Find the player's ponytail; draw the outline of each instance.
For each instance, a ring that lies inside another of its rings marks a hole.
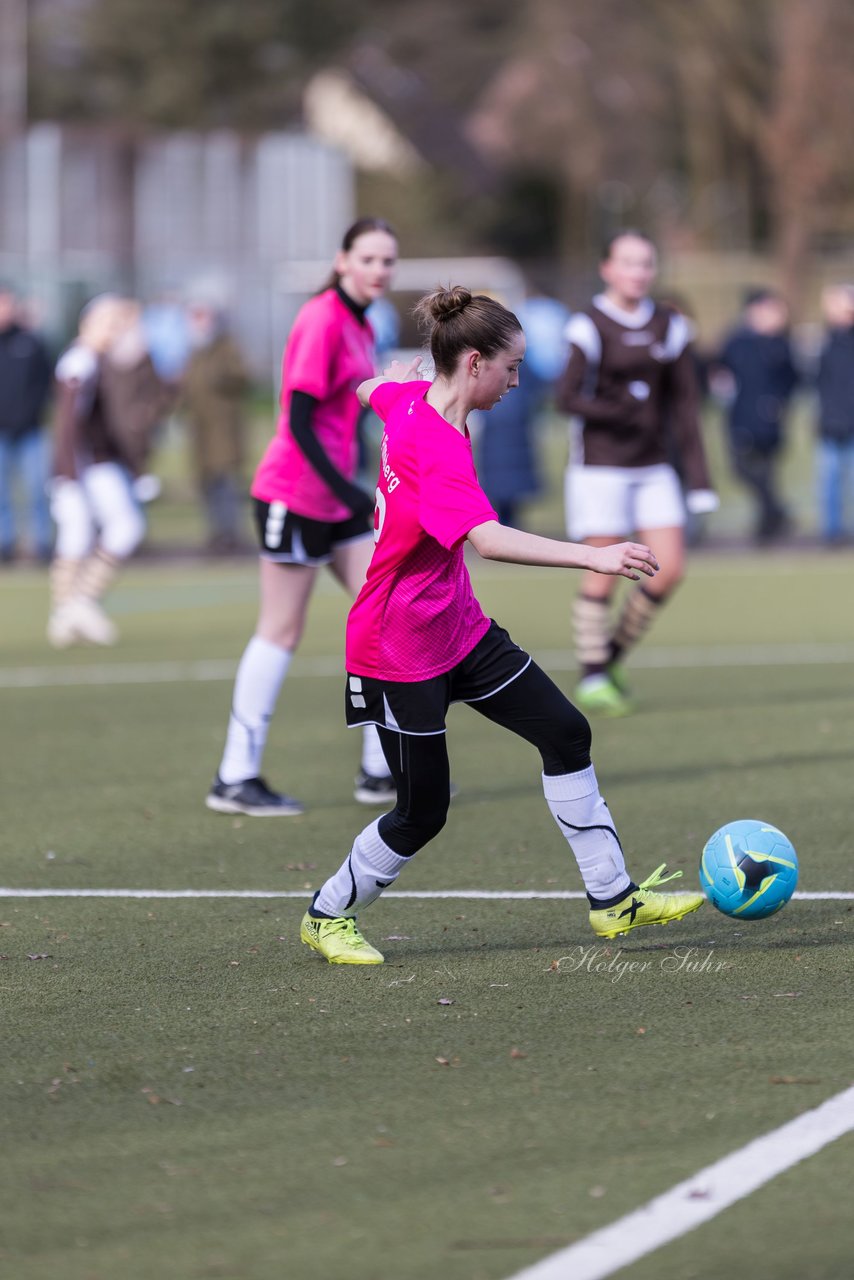
[[[475,349],[487,358],[510,346],[515,336],[523,331],[517,317],[500,303],[485,295],[474,295],[462,285],[438,288],[416,303],[413,313],[427,339],[436,372],[446,376],[452,376],[462,352]]]

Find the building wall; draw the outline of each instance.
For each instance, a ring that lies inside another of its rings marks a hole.
[[[166,292],[184,294],[201,291],[229,306],[237,331],[258,374],[266,378],[277,360],[285,335],[275,330],[271,278],[282,266],[305,260],[330,262],[344,230],[354,216],[354,182],[350,162],[338,151],[299,132],[247,137],[224,131],[206,134],[185,132],[133,140],[98,130],[39,123],[23,134],[0,139],[0,272],[32,297],[49,333],[59,342],[72,333],[81,304],[105,289],[123,289],[147,301]]]

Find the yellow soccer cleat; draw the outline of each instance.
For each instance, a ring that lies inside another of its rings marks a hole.
[[[331,918],[317,918],[306,912],[301,923],[300,934],[301,941],[316,951],[332,964],[383,964],[384,956],[368,943],[356,927],[355,919],[347,917]]]
[[[609,674],[600,674],[584,677],[576,687],[573,696],[573,701],[586,715],[609,717],[621,717],[631,714],[634,708],[633,704],[627,695]]]
[[[666,924],[699,909],[706,900],[701,893],[679,895],[653,892],[657,886],[682,875],[682,871],[678,870],[668,876],[661,876],[667,864],[661,864],[647,879],[612,907],[591,909],[589,919],[594,933],[601,937],[611,939],[644,925]]]

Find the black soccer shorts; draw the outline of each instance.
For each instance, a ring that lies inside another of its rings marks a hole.
[[[491,620],[489,629],[468,655],[447,672],[425,680],[410,682],[390,681],[348,673],[345,698],[348,728],[371,723],[406,735],[421,736],[444,734],[448,706],[454,702],[476,702],[491,697],[516,679],[531,663],[531,657],[512,641],[507,631]]]
[[[331,562],[335,548],[341,545],[374,536],[367,516],[353,516],[344,521],[336,522],[319,521],[291,512],[283,502],[265,502],[255,497],[253,501],[255,522],[259,538],[261,557],[277,563],[322,566]]]

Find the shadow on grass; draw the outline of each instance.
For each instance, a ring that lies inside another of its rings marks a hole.
[[[477,940],[451,939],[445,933],[437,935],[435,945],[425,942],[394,953],[385,952],[387,966],[405,965],[417,959],[441,961],[468,955],[509,954],[542,956],[544,967],[549,967],[555,952],[567,954],[568,950],[601,951],[604,958],[621,952],[624,958],[672,954],[676,949],[702,951],[714,949],[718,958],[757,951],[786,953],[838,948],[842,940],[838,932],[798,937],[778,936],[768,933],[739,936],[730,935],[723,930],[713,937],[705,926],[701,935],[696,929],[688,933],[669,929],[667,938],[629,935],[611,940],[602,939],[585,930],[550,935],[536,940],[506,938],[502,940],[486,937]]]

